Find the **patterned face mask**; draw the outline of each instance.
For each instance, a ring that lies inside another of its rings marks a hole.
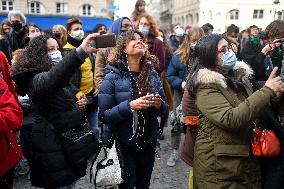
[[[62,59],[62,55],[60,51],[58,50],[50,53],[48,53],[48,54],[52,61],[52,62],[59,63]]]

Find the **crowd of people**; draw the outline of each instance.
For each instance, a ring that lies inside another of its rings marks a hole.
[[[83,153],[79,162],[71,162],[67,148],[61,136],[82,136],[82,129],[95,136],[96,140],[107,146],[110,139],[114,136],[121,149],[123,166],[128,171],[121,184],[117,184],[119,189],[145,189],[149,188],[156,155],[156,146],[165,139],[163,131],[166,126],[171,126],[171,153],[167,160],[167,166],[174,168],[180,158],[190,167],[189,188],[234,188],[238,189],[256,188],[284,188],[283,175],[284,177],[284,111],[283,100],[284,85],[283,81],[284,69],[284,20],[274,20],[263,29],[254,24],[241,32],[235,24],[228,26],[224,34],[215,34],[213,25],[208,23],[201,26],[185,27],[178,23],[173,24],[172,31],[161,30],[154,17],[145,10],[145,0],[137,0],[131,17],[117,18],[109,29],[103,24],[98,24],[89,35],[83,29],[83,22],[78,18],[74,17],[68,20],[66,25],[55,25],[47,30],[43,30],[33,23],[28,24],[25,15],[18,11],[10,11],[0,28],[0,108],[0,188],[13,188],[13,177],[30,173],[30,179],[33,186],[49,189],[62,188],[74,189],[77,180],[86,175],[86,171],[89,160],[94,161],[97,157],[96,151],[91,158]],[[271,157],[257,156],[251,151],[255,144],[255,129],[272,130],[280,142],[280,153]],[[92,44],[100,35],[116,35],[116,45],[104,48],[96,48]],[[78,148],[74,154],[81,153]]]

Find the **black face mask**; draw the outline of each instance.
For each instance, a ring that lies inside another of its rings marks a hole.
[[[13,30],[17,32],[21,30],[23,27],[21,23],[17,21],[16,22],[12,22],[12,26]]]
[[[61,33],[53,33],[54,36],[58,39],[62,38],[61,37]]]

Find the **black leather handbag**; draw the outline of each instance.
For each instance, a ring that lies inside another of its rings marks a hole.
[[[87,119],[79,128],[72,129],[66,132],[62,133],[61,133],[60,137],[63,149],[65,153],[66,157],[70,164],[74,166],[79,166],[86,163],[87,161],[88,160],[92,158],[97,156],[100,151],[102,144],[96,137],[94,133],[90,130]]]

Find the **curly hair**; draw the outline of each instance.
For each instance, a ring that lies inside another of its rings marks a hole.
[[[144,43],[145,41],[143,35],[143,34],[138,31],[135,31],[131,30],[129,31],[124,32],[117,38],[116,45],[116,46],[107,60],[107,64],[109,64],[115,66],[117,65],[117,60],[120,59],[122,60],[124,65],[126,66],[127,59],[126,57],[127,55],[124,50],[126,46],[130,41],[134,39],[134,34],[138,34],[143,40]],[[155,56],[151,56],[148,50],[147,49],[145,53],[140,60],[140,69],[141,71],[139,75],[138,82],[137,80],[138,89],[142,89],[141,94],[146,95],[150,88],[150,83],[148,79],[149,74],[153,67],[150,62],[154,61],[155,60]]]
[[[265,34],[270,38],[284,37],[284,20],[275,20],[272,22],[267,26],[265,30]]]
[[[143,17],[147,19],[149,23],[150,26],[149,27],[150,32],[153,36],[158,37],[159,35],[159,29],[155,20],[151,15],[147,13],[144,13],[140,15],[137,21],[136,29],[138,29],[141,18],[143,18]]]
[[[191,43],[196,42],[202,37],[204,36],[204,32],[202,28],[198,27],[194,27],[192,28],[191,28],[186,36],[186,37],[180,48],[177,49],[175,53],[176,55],[180,55],[181,57],[181,63],[185,65],[189,64],[188,63],[189,57],[191,52],[190,51],[190,47]]]
[[[20,59],[18,58],[17,57],[18,61],[13,65],[12,69],[13,75],[30,69],[36,69],[44,71],[46,71],[50,69],[52,65],[51,60],[48,55],[47,42],[48,39],[51,38],[49,35],[40,35],[32,40],[28,45],[21,53]]]

